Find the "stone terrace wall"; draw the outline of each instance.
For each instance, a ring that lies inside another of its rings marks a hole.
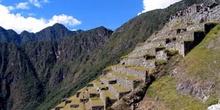
[[[129,80],[122,77],[117,76],[110,72],[106,74],[108,75],[107,76],[112,78],[117,79],[117,84],[121,86],[132,90],[132,92],[134,88],[134,84],[132,80]]]
[[[155,68],[156,64],[155,61],[151,60],[147,60],[144,58],[132,58],[128,59],[125,59],[121,60],[120,64],[121,62],[122,66],[124,63],[124,65],[128,65],[135,66],[133,65],[137,66],[146,67],[152,68]]]
[[[116,66],[118,67],[112,67],[112,69],[113,71],[125,74],[129,75],[142,79],[144,82],[146,79],[146,74],[149,72],[146,70],[137,70],[133,69],[120,66]]]
[[[204,24],[200,23],[200,24],[193,25],[195,24],[189,25],[187,27],[187,31],[191,31],[204,30]]]
[[[156,59],[164,60],[167,61],[168,60],[168,56],[166,52],[163,50],[159,51],[156,53]]]
[[[156,53],[156,49],[154,48],[150,48],[152,49],[147,49],[133,52],[128,54],[128,57],[143,57],[143,56],[148,54],[153,55],[157,54]]]

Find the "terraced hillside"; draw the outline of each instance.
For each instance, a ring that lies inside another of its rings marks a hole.
[[[80,90],[72,97],[63,99],[60,104],[55,107],[54,106],[54,110],[67,110],[71,109],[82,110],[104,110],[111,107],[113,105],[112,109],[133,109],[136,107],[136,103],[141,100],[145,96],[133,97],[132,95],[128,101],[124,96],[128,94],[131,94],[135,92],[141,91],[148,86],[154,81],[154,76],[159,74],[161,69],[165,67],[170,63],[170,59],[174,56],[181,56],[180,58],[184,57],[196,46],[202,41],[212,28],[214,28],[219,23],[220,6],[215,7],[209,11],[201,13],[194,10],[197,7],[194,5],[190,14],[179,17],[172,20],[165,25],[162,30],[153,34],[149,39],[142,43],[138,44],[134,50],[127,55],[122,57],[119,64],[110,66],[103,70],[103,74],[91,82],[85,87]],[[120,101],[124,101],[128,106],[130,108],[125,108],[125,106],[120,105]],[[204,15],[211,15],[206,17],[206,20],[202,21]],[[140,87],[144,85],[146,87]]]

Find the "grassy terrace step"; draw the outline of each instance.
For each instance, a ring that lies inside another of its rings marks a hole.
[[[195,30],[191,31],[187,31],[178,35],[177,37],[177,41],[184,41],[197,39],[202,36],[204,36],[204,30]]]
[[[195,23],[197,24],[193,23],[192,25],[192,22],[190,26],[190,23],[188,23],[189,25],[187,27],[187,31],[190,31],[203,30],[204,32],[205,28],[204,30],[205,26],[204,28],[204,23]]]
[[[125,74],[139,78],[143,80],[144,82],[146,79],[146,77],[149,73],[150,75],[153,69],[154,71],[154,68],[139,67],[135,66],[118,65],[114,65],[116,66],[111,66],[111,70],[115,72],[121,73],[125,73]]]
[[[73,110],[71,109],[78,110],[82,110],[82,107],[80,106],[81,104],[79,100],[80,99],[75,96],[77,95],[75,95],[71,97],[66,100],[70,101],[70,103],[66,103],[65,101],[61,103],[53,109],[51,110],[55,110],[55,108],[58,108],[56,109],[61,108],[61,110]]]
[[[147,40],[143,43],[139,43],[137,46],[132,52],[136,52],[142,50],[148,49],[161,46],[165,45],[166,42],[163,40],[157,40],[159,41],[153,40]]]
[[[137,50],[139,51],[134,51],[128,54],[127,56],[130,57],[141,57],[149,54],[150,55],[155,55],[157,51],[159,51],[165,49],[164,45],[165,46],[165,45],[166,44],[162,45],[157,44],[160,46],[154,46],[149,48],[143,49]]]
[[[53,109],[51,110],[56,110],[59,109],[57,110],[64,108],[65,106],[65,102],[62,102]]]
[[[135,81],[140,81],[141,79],[140,78],[129,75],[122,73],[112,71],[108,73],[107,72],[107,76],[111,77],[112,76],[108,74],[116,75],[115,76],[123,78],[128,80]],[[115,77],[114,79],[116,79]]]
[[[104,105],[103,100],[100,99],[102,98],[96,97],[92,98],[91,97],[89,101],[91,110],[99,110],[103,109],[104,110]]]
[[[104,75],[103,74],[100,78],[100,80],[103,84],[107,85],[110,84],[114,84],[118,81],[116,79],[110,78]]]
[[[89,98],[88,95],[88,93],[86,89],[84,89],[80,91],[80,93],[79,98],[80,102],[87,102]]]
[[[138,85],[141,81],[141,79],[133,76],[127,75],[122,73],[114,72],[108,72],[107,75],[109,77],[117,79],[117,84],[124,87],[132,90],[133,91]]]
[[[154,57],[156,56],[152,57],[154,56],[148,56],[145,58],[130,58],[122,59],[120,63],[121,65],[134,66],[132,65],[143,67],[155,68],[156,64],[155,61],[151,60],[156,58]]]
[[[99,97],[100,95],[99,91],[97,89],[93,88],[89,89],[88,88],[88,93],[91,99],[91,97]]]
[[[116,100],[118,99],[114,96],[116,95],[113,95],[110,91],[106,90],[108,91],[101,91],[100,95],[101,93],[101,95],[104,99],[105,101],[106,98],[110,98],[112,100]]]
[[[110,92],[115,95],[116,98],[119,99],[124,95],[130,92],[131,90],[123,87],[116,84],[111,84],[113,85],[108,85],[109,89]]]
[[[91,82],[92,83],[93,83],[95,88],[101,90],[107,90],[107,86],[103,84],[100,80],[101,79],[97,79]]]
[[[130,92],[130,89],[128,89],[124,87],[120,86],[116,84],[112,84],[114,85],[110,85],[118,92],[121,93]]]

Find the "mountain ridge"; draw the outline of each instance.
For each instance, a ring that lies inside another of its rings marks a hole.
[[[81,30],[71,31],[66,28],[63,24],[62,24],[57,23],[52,26],[47,27],[38,32],[34,33],[26,31],[24,31],[19,34],[17,34],[14,30],[10,29],[7,30],[2,27],[0,27],[0,31],[2,36],[0,41],[2,42],[6,42],[11,43],[9,42],[14,42],[20,45],[30,42],[45,41],[52,41],[61,40],[65,38],[74,36],[84,31]]]

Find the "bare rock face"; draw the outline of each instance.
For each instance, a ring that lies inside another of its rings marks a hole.
[[[215,104],[217,105],[212,105],[207,108],[207,110],[220,110],[220,104]]]

